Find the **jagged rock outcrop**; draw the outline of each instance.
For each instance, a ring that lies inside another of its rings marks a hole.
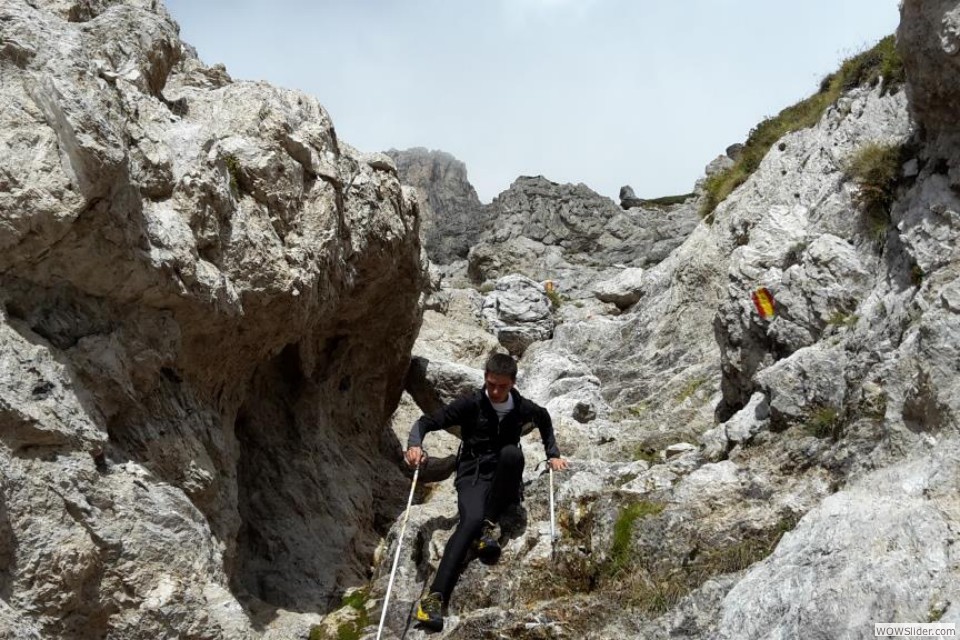
[[[502,566],[468,565],[454,596],[445,637],[511,634],[531,637],[658,638],[864,637],[872,634],[872,622],[888,620],[960,622],[958,558],[957,467],[960,334],[956,219],[960,206],[951,178],[957,150],[947,115],[957,83],[952,59],[928,64],[909,96],[925,91],[932,97],[916,116],[922,135],[909,120],[907,94],[879,83],[850,90],[811,128],[788,134],[772,147],[756,172],[662,261],[644,270],[637,302],[620,316],[565,313],[551,340],[532,344],[521,361],[520,388],[553,413],[562,450],[573,459],[573,470],[556,478],[561,537],[550,545],[547,482],[528,464],[524,525],[505,534]],[[856,185],[845,172],[850,156],[870,143],[900,146],[906,166],[897,181],[895,202],[882,233],[866,221]],[[905,1],[901,31],[916,30],[934,60],[942,54],[957,2],[926,3]],[[449,529],[441,525],[417,540],[415,556],[402,563],[409,580],[427,581]],[[752,306],[751,293],[761,285],[775,294],[777,316],[763,320]],[[436,501],[446,501],[451,514],[454,494],[446,485],[421,509],[437,515]],[[402,586],[396,615],[418,596],[417,584]],[[919,57],[910,62],[910,38],[900,37],[909,79]],[[573,416],[585,404],[597,414],[585,424]],[[936,109],[939,100],[944,112],[925,121],[922,111]],[[491,243],[486,256],[514,249]],[[536,437],[523,449],[538,456]],[[917,567],[917,573],[903,578],[902,566]],[[373,592],[382,593],[382,568]]]
[[[584,185],[559,184],[539,176],[519,178],[493,201],[489,215],[491,222],[484,239],[487,244],[497,247],[522,238],[549,247],[559,247],[565,260],[580,268],[606,266],[621,263],[630,266],[645,266],[658,262],[683,241],[699,219],[692,204],[669,208],[664,211],[657,209],[622,209],[609,199],[597,194]],[[512,271],[535,277],[527,272],[528,267],[537,268],[534,260],[509,261]],[[495,276],[487,272],[486,279]]]
[[[481,309],[481,315],[489,331],[496,336],[501,346],[513,355],[520,356],[534,342],[547,339],[551,337],[555,322],[551,313],[551,302],[542,285],[524,276],[512,275],[499,279],[490,293],[485,296]]]
[[[318,616],[280,611],[319,612],[349,584],[364,579],[382,522],[403,505],[402,475],[383,460],[396,458],[399,446],[382,431],[400,397],[409,354],[418,329],[424,280],[415,195],[402,189],[390,158],[358,153],[337,139],[327,113],[311,96],[258,83],[233,83],[223,70],[205,67],[178,37],[176,25],[159,2],[61,1],[0,3],[0,98],[5,116],[0,141],[0,632],[5,637],[136,638],[248,638],[301,636]]]
[[[424,243],[431,261],[442,264],[466,258],[468,251],[486,225],[487,209],[481,203],[472,185],[468,182],[466,166],[448,153],[420,148],[403,150],[391,149],[385,153],[395,160],[401,184],[413,186],[420,196],[421,208],[421,231]]]
[[[620,204],[621,208],[626,209],[643,206],[644,202],[643,200],[637,197],[632,187],[628,185],[625,185],[620,188],[619,194]]]
[[[475,385],[484,357],[498,345],[483,325],[481,292],[450,287],[463,263],[439,270],[428,299],[412,192],[402,190],[391,158],[357,153],[337,140],[325,112],[308,96],[230,80],[223,69],[206,68],[179,41],[166,13],[147,2],[56,2],[0,4],[0,95],[8,122],[0,137],[0,465],[0,631],[14,637],[302,638],[347,588],[372,580],[357,602],[323,619],[328,635],[379,619],[409,480],[399,471],[398,448],[420,408],[400,394],[404,379],[426,406]],[[443,637],[737,638],[864,637],[879,620],[960,622],[958,478],[960,435],[960,264],[955,166],[960,153],[949,114],[957,87],[951,41],[958,3],[905,1],[900,43],[907,63],[909,93],[869,85],[849,90],[812,128],[789,134],[773,146],[755,173],[705,220],[655,243],[646,234],[661,221],[645,209],[625,211],[582,188],[523,178],[498,200],[490,237],[471,252],[471,275],[477,284],[517,273],[537,281],[554,280],[559,290],[552,337],[530,343],[520,359],[519,389],[550,409],[570,472],[555,475],[558,538],[551,537],[549,480],[536,434],[526,436],[525,504],[503,523],[504,560],[496,568],[469,563],[453,596]],[[456,491],[447,481],[418,489],[388,615],[387,637],[424,637],[406,623],[455,523]],[[844,171],[851,153],[874,142],[901,146],[904,167],[885,226],[870,228],[858,206],[859,187]],[[450,434],[431,434],[428,482],[449,473],[457,442]],[[594,299],[594,286],[626,272],[637,276],[620,311]],[[777,314],[760,319],[749,297],[761,285],[774,293]],[[406,368],[423,304],[432,305],[414,351],[426,367],[418,378]],[[679,216],[696,216],[696,201],[674,208]]]

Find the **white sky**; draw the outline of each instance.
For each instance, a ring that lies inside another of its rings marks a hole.
[[[224,63],[234,79],[262,80],[315,95],[331,114],[339,137],[364,152],[418,146],[447,151],[466,163],[469,179],[486,203],[521,175],[541,175],[558,182],[581,182],[616,201],[620,186],[629,183],[640,197],[650,198],[689,192],[707,164],[731,143],[742,142],[756,123],[816,91],[821,78],[837,68],[841,60],[895,31],[899,19],[898,0],[537,0],[165,0],[186,41],[195,47],[206,64]]]

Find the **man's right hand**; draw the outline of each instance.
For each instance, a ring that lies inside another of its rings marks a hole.
[[[420,446],[410,446],[405,453],[405,457],[407,464],[411,467],[418,467],[426,461],[427,455]]]

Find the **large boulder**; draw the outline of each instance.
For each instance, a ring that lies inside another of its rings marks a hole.
[[[421,320],[420,296],[425,281],[415,194],[402,188],[390,158],[357,152],[337,138],[326,110],[311,96],[258,83],[235,83],[221,70],[208,68],[179,40],[175,23],[157,2],[59,2],[7,2],[0,6],[0,97],[5,116],[0,138],[0,463],[0,635],[91,638],[219,637],[254,638],[272,631],[252,617],[273,607],[315,612],[365,576],[378,540],[378,516],[394,512],[404,499],[395,441],[384,436],[385,426],[401,395],[411,348]],[[314,615],[269,617],[302,636]]]
[[[626,268],[609,280],[602,280],[594,285],[594,295],[601,301],[615,304],[619,309],[626,309],[639,301],[643,291],[643,275],[645,271],[641,268]]]
[[[551,302],[542,285],[528,278],[518,275],[511,275],[498,280],[494,289],[483,300],[482,315],[489,331],[495,335],[502,346],[513,355],[521,355],[533,343],[551,338],[555,323],[551,311]]]
[[[901,21],[897,31],[897,46],[905,67],[911,112],[930,142],[935,142],[941,135],[945,136],[945,143],[952,146],[960,130],[955,116],[960,99],[960,4],[954,0],[906,0],[900,5]],[[935,150],[936,154],[947,151],[947,147]]]

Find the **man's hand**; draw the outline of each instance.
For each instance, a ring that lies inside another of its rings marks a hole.
[[[558,471],[565,470],[569,468],[569,464],[565,459],[561,458],[548,458],[548,464],[551,470]]]
[[[410,467],[418,467],[426,461],[427,456],[422,447],[416,446],[410,446],[405,453],[405,460]]]

